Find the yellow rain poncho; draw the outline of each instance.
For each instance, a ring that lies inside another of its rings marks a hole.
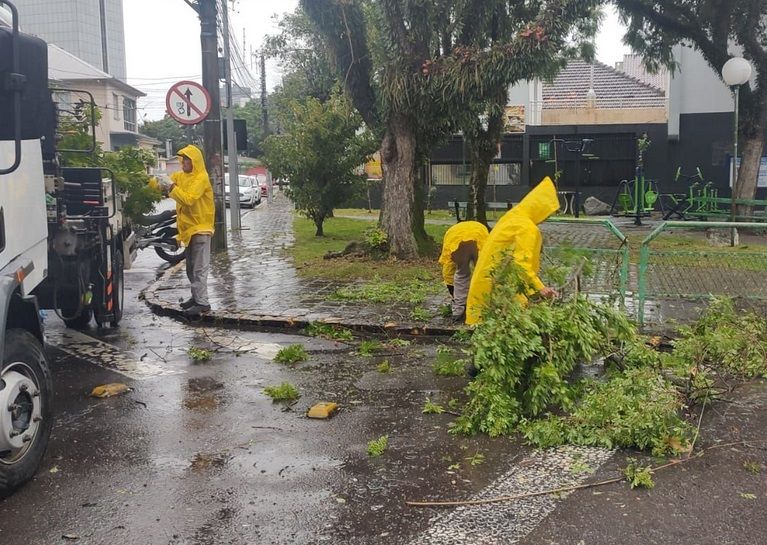
[[[192,237],[197,234],[214,234],[214,218],[215,214],[213,192],[202,153],[196,146],[188,145],[179,151],[178,155],[187,156],[192,162],[193,168],[191,174],[180,171],[169,175],[175,186],[169,195],[176,203],[178,233],[178,240],[187,247]]]
[[[452,255],[458,248],[462,242],[476,241],[478,251],[481,251],[488,237],[488,230],[486,226],[481,223],[474,221],[465,221],[457,224],[448,229],[444,236],[439,263],[442,267],[443,278],[446,285],[453,285],[454,277],[456,270],[456,265],[453,260]]]
[[[543,181],[530,191],[520,203],[502,217],[491,231],[477,262],[472,278],[467,302],[466,323],[472,325],[480,322],[482,309],[492,288],[491,273],[506,252],[511,251],[514,261],[527,272],[536,291],[540,291],[544,286],[538,275],[542,245],[542,234],[537,226],[560,208],[556,189],[550,178],[546,177]]]

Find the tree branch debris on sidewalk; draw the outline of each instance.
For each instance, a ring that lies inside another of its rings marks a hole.
[[[508,260],[495,270],[495,285],[479,323],[467,345],[479,374],[465,389],[468,399],[460,415],[451,425],[451,433],[472,435],[479,432],[497,436],[521,433],[528,443],[544,449],[565,444],[646,450],[655,456],[680,455],[687,456],[656,467],[630,465],[621,476],[606,481],[497,499],[462,502],[407,502],[411,505],[459,505],[509,500],[603,485],[626,480],[633,486],[652,487],[652,472],[701,456],[713,446],[692,456],[707,405],[733,390],[734,384],[754,377],[767,377],[767,320],[755,313],[738,311],[732,299],[715,299],[694,325],[680,328],[677,338],[668,344],[642,336],[619,308],[592,302],[579,294],[560,300],[528,304],[520,301],[519,293],[532,293],[517,265]]]

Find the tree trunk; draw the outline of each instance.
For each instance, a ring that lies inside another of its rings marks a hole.
[[[472,119],[464,129],[471,159],[471,174],[469,192],[469,201],[467,205],[467,219],[473,219],[487,225],[485,201],[485,196],[490,165],[497,153],[502,136],[505,118],[504,109],[507,102],[507,92],[505,87],[497,89],[495,95],[488,103],[486,107],[487,117],[487,128],[483,129],[478,119]]]
[[[384,176],[382,206],[380,221],[381,228],[387,233],[390,253],[398,258],[409,259],[416,258],[419,254],[419,246],[428,239],[425,233],[422,196],[423,192],[419,185],[416,169],[416,140],[414,124],[401,114],[396,114],[389,123],[382,144],[381,152],[382,166]]]
[[[760,131],[753,136],[747,138],[742,146],[742,160],[738,171],[737,184],[733,191],[736,199],[755,199],[757,188],[758,178],[764,144],[764,133]],[[740,205],[736,207],[736,215],[741,216],[753,216],[753,206]]]
[[[484,144],[477,141],[488,138],[487,133],[481,133],[470,146],[471,166],[471,174],[469,190],[469,201],[467,204],[467,219],[475,220],[482,223],[487,226],[487,222],[485,200],[485,196],[490,164],[494,155],[492,152],[488,153],[484,148]]]
[[[314,221],[316,228],[315,236],[318,237],[322,237],[324,236],[324,232],[323,228],[324,218],[314,218],[313,222]]]

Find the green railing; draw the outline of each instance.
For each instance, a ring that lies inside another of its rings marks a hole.
[[[645,306],[648,300],[673,299],[702,299],[714,296],[727,296],[751,299],[767,299],[767,247],[760,238],[767,227],[764,223],[732,222],[691,222],[669,221],[661,224],[645,238],[641,245],[638,276],[638,303],[637,318],[642,325],[645,320]],[[721,246],[697,247],[697,241],[677,236],[664,240],[663,235],[674,229],[682,229],[688,231],[716,229]],[[736,230],[741,243],[731,248],[729,243],[734,230]]]
[[[543,233],[545,255],[555,258],[560,250],[572,250],[589,258],[592,272],[581,280],[580,288],[584,293],[613,297],[618,295],[620,304],[624,304],[628,286],[629,272],[629,249],[627,237],[608,219],[552,217],[540,226]],[[603,229],[593,229],[600,225]]]

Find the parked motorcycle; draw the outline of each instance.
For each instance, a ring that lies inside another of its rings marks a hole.
[[[175,237],[178,233],[176,225],[176,210],[168,210],[159,214],[143,216],[139,222],[133,227],[136,235],[136,248],[142,250],[149,247],[153,247],[159,257],[172,264],[176,264],[185,258],[186,248],[180,245]]]

